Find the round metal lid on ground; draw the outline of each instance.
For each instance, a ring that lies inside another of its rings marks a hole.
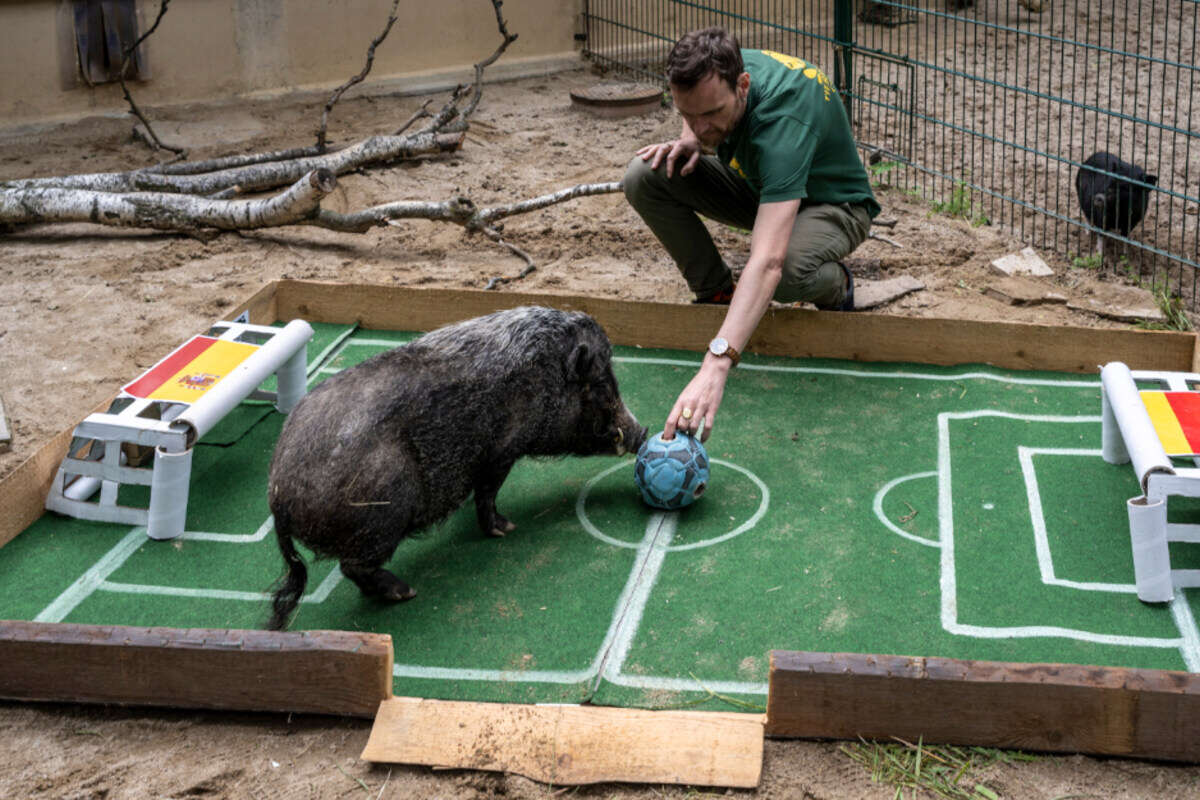
[[[625,82],[606,82],[582,89],[571,89],[570,94],[573,105],[584,108],[590,112],[604,117],[621,117],[647,113],[662,104],[663,90],[658,86]]]

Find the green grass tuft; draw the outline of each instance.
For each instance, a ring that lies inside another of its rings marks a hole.
[[[975,212],[974,203],[971,197],[971,189],[964,181],[957,181],[948,201],[935,201],[932,206],[934,212],[952,217],[966,220],[976,227],[989,224],[990,220],[984,214]]]
[[[1138,327],[1151,330],[1193,331],[1193,325],[1185,309],[1182,298],[1176,293],[1171,291],[1166,282],[1154,284],[1151,290],[1157,305],[1166,318],[1166,322],[1141,322]]]
[[[930,792],[939,797],[955,800],[999,800],[1001,795],[978,776],[979,772],[994,765],[1036,760],[1038,758],[1018,751],[1007,751],[984,747],[924,746],[920,739],[915,745],[895,737],[894,744],[863,740],[840,747],[843,753],[869,770],[873,781],[894,786],[897,800],[903,798],[906,788],[914,799],[920,791]]]

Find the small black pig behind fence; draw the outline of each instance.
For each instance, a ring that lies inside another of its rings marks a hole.
[[[341,570],[365,595],[391,601],[407,600],[416,594],[410,585],[382,567],[404,538],[450,515],[473,493],[478,522],[485,535],[503,536],[516,526],[496,510],[496,495],[516,461],[525,456],[621,454],[637,451],[647,434],[621,399],[611,363],[611,346],[601,326],[587,314],[524,306],[447,326],[341,372],[316,387],[293,409],[280,435],[271,464],[268,498],[287,571],[274,597],[270,629],[286,628],[307,583],[307,570],[294,542],[305,544],[319,556],[338,559]]]
[[[1114,232],[1125,238],[1144,219],[1149,203],[1149,195],[1157,181],[1157,175],[1147,174],[1142,167],[1124,161],[1111,153],[1097,151],[1087,158],[1076,175],[1075,184],[1082,214],[1089,223],[1104,232]],[[1098,253],[1102,255],[1104,236],[1097,238]]]

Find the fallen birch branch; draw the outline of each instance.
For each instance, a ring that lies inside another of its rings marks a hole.
[[[342,232],[362,233],[400,219],[422,219],[451,222],[462,226],[473,233],[493,229],[493,223],[505,217],[536,210],[555,204],[581,197],[620,191],[620,184],[616,182],[579,185],[516,203],[479,209],[469,197],[458,197],[439,202],[397,202],[379,205],[353,212],[344,213],[321,209],[304,223]]]
[[[311,171],[324,169],[339,175],[373,164],[390,162],[425,154],[454,151],[461,147],[464,133],[444,134],[423,133],[409,136],[374,136],[346,148],[323,155],[223,169],[196,175],[185,174],[179,175],[147,170],[136,170],[119,173],[99,173],[17,180],[0,183],[0,197],[7,191],[41,188],[78,189],[109,193],[150,192],[198,195],[210,195],[236,186],[243,192],[265,191],[293,183]]]
[[[252,200],[216,200],[185,195],[143,192],[119,194],[52,187],[38,187],[0,192],[0,224],[14,224],[88,222],[111,226],[149,228],[168,231],[189,232],[204,228],[239,230],[281,226],[302,222],[317,211],[321,200],[336,187],[336,177],[329,170],[314,170],[305,175],[286,190],[272,197]]]
[[[282,161],[323,155],[331,152],[311,146],[260,153],[228,156],[200,161],[189,161],[166,163],[132,171],[167,175],[192,175],[277,161]]]
[[[121,227],[143,227],[167,231],[190,232],[203,228],[242,230],[300,224],[311,225],[345,233],[361,233],[404,219],[422,219],[456,223],[472,233],[481,232],[533,265],[531,258],[517,247],[502,240],[494,222],[505,217],[528,212],[581,197],[620,191],[619,182],[583,184],[520,202],[481,209],[468,197],[458,197],[440,202],[413,201],[389,203],[345,214],[320,208],[320,200],[336,187],[336,178],[330,170],[314,170],[277,196],[251,200],[231,200],[146,192],[120,194],[53,187],[38,187],[0,192],[0,225],[82,222]]]

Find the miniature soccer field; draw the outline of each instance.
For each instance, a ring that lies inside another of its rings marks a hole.
[[[483,536],[470,503],[434,528],[402,543],[388,567],[419,591],[415,600],[395,605],[367,599],[328,560],[311,564],[308,587],[290,630],[337,629],[389,633],[395,644],[395,693],[438,698],[672,707],[689,703],[728,708],[727,699],[761,705],[767,693],[768,650],[782,649],[1200,670],[1195,591],[1178,592],[1172,604],[1144,605],[1135,596],[1125,499],[1140,493],[1131,467],[1108,465],[1100,456],[1100,384],[1097,376],[747,356],[731,375],[709,449],[712,477],[704,497],[683,511],[661,512],[644,506],[634,485],[632,456],[521,460],[500,492],[498,506],[519,527],[503,539]],[[45,515],[0,551],[0,618],[140,626],[262,628],[269,614],[270,589],[283,570],[266,502],[267,467],[284,418],[265,403],[246,402],[196,446],[185,535],[172,541],[149,541],[144,529]],[[654,431],[700,362],[696,353],[616,347],[614,366],[625,402]],[[309,348],[310,386],[412,335],[319,324]],[[1173,566],[1198,566],[1197,545],[1173,544]]]

